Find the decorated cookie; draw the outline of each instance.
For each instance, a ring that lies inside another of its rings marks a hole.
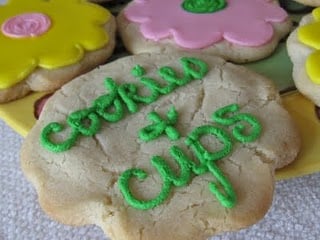
[[[121,13],[117,19],[120,33],[127,48],[131,53],[154,52],[171,52],[174,50],[179,50],[217,55],[229,60],[236,62],[245,62],[252,61],[263,58],[271,54],[281,38],[285,36],[290,30],[291,22],[286,12],[279,6],[277,2],[268,0],[205,0],[201,1],[189,0],[133,0]]]
[[[313,10],[312,14],[309,14],[303,17],[299,25],[296,30],[291,33],[287,41],[288,53],[293,63],[293,78],[296,86],[299,91],[308,98],[313,101],[316,105],[320,106],[320,70],[319,66],[320,56],[320,35],[319,31],[320,25],[320,7]]]
[[[105,62],[112,52],[115,44],[114,36],[115,28],[115,22],[113,16],[105,9],[95,4],[90,3],[86,1],[72,0],[67,1],[63,0],[53,0],[49,1],[35,0],[24,1],[16,0],[6,0],[8,1],[0,5],[0,50],[1,54],[0,63],[0,102],[10,101],[22,97],[31,91],[52,91],[56,89],[73,78]]]
[[[98,224],[112,240],[129,240],[148,239],[203,240],[220,232],[240,229],[255,223],[264,216],[272,201],[275,169],[286,165],[295,159],[300,147],[299,137],[288,113],[281,105],[281,100],[273,84],[262,76],[213,56],[182,54],[141,54],[120,59],[85,74],[65,85],[48,100],[36,124],[26,138],[21,151],[22,169],[36,188],[41,206],[52,217],[63,223],[73,225]]]

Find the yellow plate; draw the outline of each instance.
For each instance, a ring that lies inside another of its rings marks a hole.
[[[292,163],[286,167],[277,171],[276,175],[278,179],[284,179],[308,174],[320,171],[320,121],[317,117],[315,111],[315,105],[313,104],[299,93],[296,92],[283,96],[283,101],[284,105],[291,115],[295,121],[300,132],[302,143],[301,150],[297,159]]]
[[[0,117],[11,127],[17,132],[24,137],[25,137],[34,124],[36,120],[34,113],[34,105],[36,101],[44,95],[44,93],[33,93],[21,99],[8,103],[4,104],[0,104]]]

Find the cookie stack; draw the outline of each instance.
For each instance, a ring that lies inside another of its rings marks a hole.
[[[33,9],[17,0],[12,0],[0,7],[16,10],[17,15],[1,15],[0,20],[2,24],[0,41],[14,42],[11,46],[18,46],[18,42],[32,45],[31,55],[23,61],[10,51],[6,56],[17,61],[12,70],[0,73],[0,78],[12,79],[0,82],[2,101],[9,101],[23,96],[29,91],[58,90],[47,101],[38,120],[25,139],[21,151],[21,163],[23,171],[36,188],[41,206],[48,215],[63,223],[74,225],[95,224],[100,226],[109,237],[116,240],[158,239],[201,240],[222,232],[236,230],[250,226],[263,218],[272,203],[276,169],[286,166],[297,157],[300,147],[300,136],[289,114],[283,107],[279,93],[271,80],[237,64],[257,61],[267,57],[274,52],[278,44],[292,29],[290,17],[276,0],[138,0],[106,3],[99,5],[87,1],[33,0]],[[114,37],[116,25],[125,48]],[[111,55],[115,44],[117,45],[111,62],[103,65]],[[40,25],[34,33],[29,31],[38,21]],[[19,87],[26,90],[13,97]],[[9,70],[8,59],[1,61]],[[65,3],[66,12],[57,9]],[[108,9],[118,16],[115,21]],[[25,23],[26,27],[17,27],[19,22]],[[55,32],[59,33],[59,38],[52,37]]]

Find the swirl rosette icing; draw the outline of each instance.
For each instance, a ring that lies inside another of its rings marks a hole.
[[[111,15],[107,10],[95,4],[79,0],[53,0],[49,1],[37,0],[30,0],[26,1],[16,0],[8,0],[6,4],[0,6],[0,50],[1,54],[0,63],[0,90],[8,88],[16,84],[24,79],[38,67],[49,69],[54,69],[70,65],[76,63],[82,59],[86,51],[93,51],[101,48],[108,43],[109,37],[103,26],[107,23]]]
[[[140,31],[146,39],[157,41],[167,38],[173,38],[178,45],[185,48],[194,49],[204,48],[220,41],[226,40],[237,45],[254,47],[263,45],[269,42],[273,36],[274,31],[272,23],[284,22],[288,16],[286,12],[280,7],[269,0],[228,0],[220,1],[215,8],[215,1],[206,0],[202,0],[196,4],[188,0],[136,0],[126,8],[124,13],[126,18],[130,21],[140,24]],[[204,8],[208,8],[207,12]]]
[[[10,18],[2,24],[1,30],[3,34],[9,37],[18,38],[34,37],[37,36],[41,35],[48,31],[51,25],[51,21],[49,17],[47,15],[40,13],[24,13],[26,14],[21,14]]]
[[[314,22],[307,24],[298,28],[298,37],[301,42],[310,47],[314,49],[314,52],[309,55],[306,61],[306,69],[307,73],[313,83],[320,84],[320,69],[319,65],[320,59],[320,8],[315,8],[312,13],[314,20]]]

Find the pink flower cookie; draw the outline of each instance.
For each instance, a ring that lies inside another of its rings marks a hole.
[[[118,18],[119,28],[121,34],[125,45],[131,53],[152,52],[170,52],[174,50],[180,50],[213,54],[235,62],[245,62],[252,61],[263,58],[272,53],[280,39],[289,32],[291,24],[287,14],[275,1],[265,0],[206,0],[202,1],[188,0],[135,0],[130,3],[121,13]]]

